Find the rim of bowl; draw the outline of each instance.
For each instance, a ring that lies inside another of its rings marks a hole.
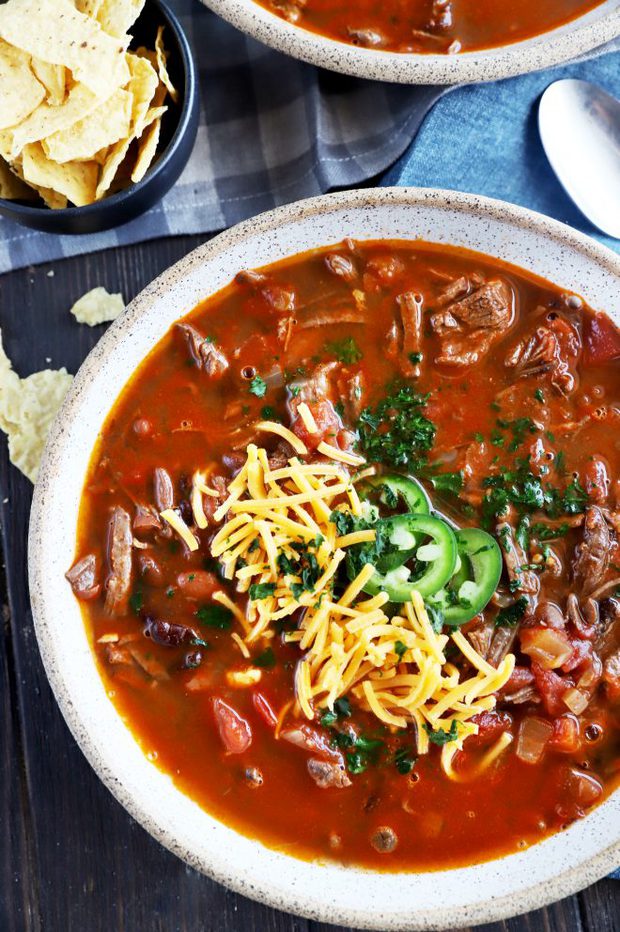
[[[620,35],[620,6],[595,8],[567,23],[534,37],[514,43],[484,50],[451,55],[400,53],[362,48],[320,35],[290,23],[252,0],[200,0],[207,6],[238,29],[278,51],[326,69],[367,79],[406,84],[455,84],[496,80],[547,68],[586,53]]]
[[[156,297],[172,289],[202,264],[226,253],[228,248],[278,230],[284,224],[347,209],[390,205],[429,206],[453,212],[482,216],[498,222],[507,221],[525,230],[533,229],[565,248],[577,251],[601,266],[606,273],[620,277],[620,256],[574,229],[534,211],[494,199],[448,190],[392,187],[332,193],[286,205],[243,222],[198,247],[161,274],[132,301],[122,316],[114,322],[84,361],[50,431],[34,492],[28,539],[28,563],[31,601],[36,637],[47,676],[68,727],[98,777],[133,818],[162,845],[196,869],[238,893],[269,906],[320,921],[366,929],[403,930],[440,930],[450,927],[496,921],[543,906],[574,893],[608,874],[620,864],[620,834],[612,843],[582,860],[577,847],[572,863],[551,878],[527,881],[513,893],[493,896],[460,907],[439,905],[415,913],[381,904],[382,912],[323,902],[320,893],[255,885],[242,866],[227,870],[217,850],[212,847],[202,857],[189,850],[138,793],[134,794],[119,779],[109,758],[87,727],[87,720],[64,678],[59,646],[53,635],[54,610],[45,597],[46,504],[50,487],[63,480],[56,468],[67,443],[67,423],[80,419],[81,395],[123,339],[130,339],[133,325],[150,309]],[[203,810],[209,819],[259,846],[260,858],[273,852],[255,839],[238,833]],[[515,861],[524,852],[465,867],[460,870],[480,870],[487,864]],[[389,872],[384,876],[402,879],[405,884],[416,872]],[[301,862],[292,856],[282,855],[286,860],[324,871],[317,862]],[[594,810],[616,805],[620,789]],[[429,877],[449,877],[452,869],[423,873]],[[126,729],[119,712],[114,708],[115,725]],[[105,418],[123,387],[111,397]],[[174,786],[174,793],[188,800],[192,799]],[[144,767],[153,767],[143,755]],[[375,876],[381,872],[360,871]],[[151,350],[162,337],[154,339]],[[138,743],[129,728],[132,742]],[[535,850],[543,841],[527,850]]]
[[[155,162],[140,181],[96,202],[82,206],[67,207],[54,210],[46,206],[37,206],[12,200],[0,198],[0,203],[7,216],[18,222],[20,217],[36,218],[43,215],[47,217],[52,215],[60,220],[69,220],[74,217],[95,216],[103,210],[109,210],[130,200],[152,184],[166,168],[175,155],[192,121],[192,113],[197,93],[197,79],[196,66],[187,37],[178,17],[165,0],[148,0],[160,10],[164,21],[163,25],[169,26],[179,49],[184,82],[182,103],[176,126],[168,143]],[[141,16],[148,11],[147,7],[141,12]]]

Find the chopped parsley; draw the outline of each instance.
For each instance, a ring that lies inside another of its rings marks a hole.
[[[353,337],[349,337],[340,341],[326,342],[325,351],[337,357],[336,358],[341,362],[345,364],[354,364],[360,361],[363,357],[362,353]]]
[[[425,723],[423,726],[428,736],[430,742],[438,746],[443,746],[457,739],[458,737],[458,728],[456,720],[453,720],[449,732],[441,728],[433,731],[432,727]]]
[[[274,408],[270,406],[264,406],[261,410],[261,417],[266,420],[274,420],[276,416],[276,413]]]
[[[442,631],[445,621],[443,613],[440,609],[430,604],[425,605],[431,626],[434,632],[439,634]]]
[[[537,388],[534,392],[534,396],[537,401],[544,404],[545,400],[544,394],[541,388]]]
[[[196,611],[195,615],[201,623],[209,627],[226,630],[231,627],[233,616],[229,609],[219,603],[203,606]]]
[[[529,606],[529,601],[527,597],[522,595],[512,604],[501,609],[496,617],[495,622],[495,627],[513,627],[517,625],[526,612]]]
[[[267,386],[265,380],[258,374],[256,374],[250,383],[249,391],[258,398],[262,398],[266,394]]]
[[[256,583],[249,586],[249,594],[250,600],[254,601],[266,599],[275,593],[276,585],[275,583]]]
[[[497,475],[486,477],[482,482],[487,491],[482,503],[482,511],[484,522],[488,527],[495,519],[507,513],[509,505],[513,505],[521,515],[541,510],[550,517],[556,517],[563,514],[577,514],[583,512],[587,501],[587,496],[578,479],[574,479],[562,490],[542,482],[541,477],[535,475],[531,472],[528,459],[517,459],[514,469],[500,468]]]
[[[423,358],[423,354],[420,352],[410,352],[409,355],[409,359],[414,365],[420,363]]]
[[[416,472],[426,461],[426,453],[433,446],[436,430],[435,425],[422,413],[427,401],[428,396],[417,393],[408,384],[394,390],[373,408],[367,406],[362,412],[358,421],[359,443],[368,459],[374,462],[382,462],[393,467],[406,467]]]

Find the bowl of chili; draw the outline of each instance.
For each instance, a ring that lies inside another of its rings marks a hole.
[[[557,65],[585,53],[620,35],[620,12],[616,0],[571,0],[569,4],[552,0],[470,4],[462,0],[421,0],[405,5],[399,0],[378,3],[373,0],[344,5],[324,0],[203,0],[210,8],[239,29],[279,51],[324,68],[363,78],[409,84],[455,84],[496,80]]]
[[[146,288],[85,361],[52,431],[35,489],[29,551],[31,598],[38,642],[58,703],[83,752],[114,795],[151,834],[188,863],[245,895],[295,913],[362,928],[427,929],[494,920],[550,902],[604,876],[620,859],[617,729],[616,475],[613,424],[618,415],[618,256],[573,230],[527,210],[476,196],[412,188],[332,194],[289,206],[240,225],[199,248]],[[342,648],[359,650],[359,676],[342,685]],[[331,620],[321,645],[314,638],[327,614]],[[419,696],[421,670],[430,677],[425,698]],[[419,725],[409,733],[404,708]],[[114,400],[109,385],[125,386]]]

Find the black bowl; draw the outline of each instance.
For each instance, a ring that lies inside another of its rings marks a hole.
[[[80,234],[97,232],[124,224],[146,211],[162,198],[177,180],[189,159],[197,132],[199,113],[199,95],[196,69],[187,39],[178,19],[163,0],[148,0],[132,30],[133,38],[131,46],[136,48],[142,45],[153,50],[158,26],[165,26],[164,41],[169,52],[168,69],[172,81],[179,91],[179,102],[170,106],[162,119],[161,136],[156,159],[141,181],[90,205],[57,209],[32,205],[26,202],[0,199],[0,214],[28,227],[55,234]]]

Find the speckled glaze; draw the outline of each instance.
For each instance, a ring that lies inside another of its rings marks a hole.
[[[481,865],[436,873],[385,874],[337,865],[302,862],[239,834],[217,821],[176,788],[171,779],[149,762],[107,696],[90,651],[79,607],[63,575],[73,561],[80,494],[94,442],[115,398],[140,361],[176,319],[228,282],[240,268],[259,266],[308,249],[336,242],[344,238],[418,238],[472,248],[523,266],[583,295],[595,309],[605,309],[620,321],[620,257],[565,226],[520,208],[476,196],[429,190],[395,188],[338,193],[300,202],[242,223],[189,254],[145,289],[108,331],[84,363],[52,429],[35,490],[29,537],[30,590],[37,637],[47,674],[67,723],[90,763],[117,799],[155,838],[194,867],[239,892],[277,908],[327,922],[369,929],[394,930],[444,929],[491,921],[535,908],[589,885],[620,864],[620,791],[566,831],[524,851]]]
[[[271,47],[301,60],[335,71],[368,79],[408,84],[455,84],[496,80],[553,66],[583,54],[620,35],[620,5],[617,0],[606,0],[598,7],[570,23],[527,40],[482,51],[451,55],[397,53],[363,48],[324,37],[292,24],[251,0],[202,0],[205,4],[239,29]]]

